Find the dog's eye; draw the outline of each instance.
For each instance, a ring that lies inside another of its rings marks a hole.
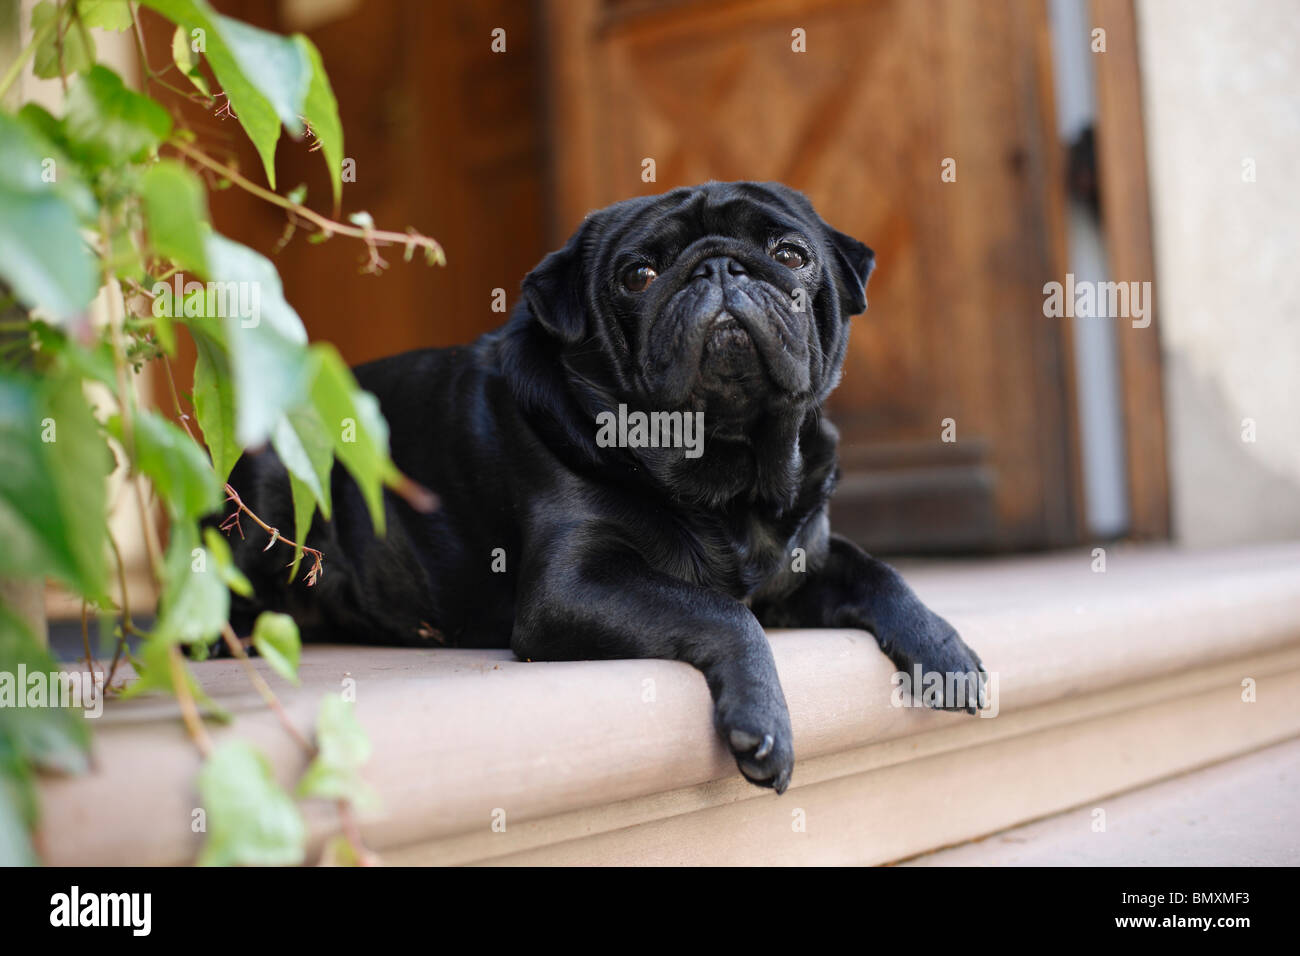
[[[800,268],[805,264],[805,258],[803,252],[796,246],[789,244],[783,244],[773,250],[772,257],[779,263],[793,270]]]
[[[624,286],[629,292],[638,293],[643,291],[656,279],[658,274],[652,267],[640,265],[628,269],[624,274],[622,280]]]

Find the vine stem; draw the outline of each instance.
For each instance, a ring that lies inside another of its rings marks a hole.
[[[233,655],[240,661],[248,678],[290,736],[307,755],[309,759],[314,759],[319,751],[298,729],[272,689],[255,667],[229,622],[223,622],[221,629],[223,639]],[[342,832],[360,866],[376,865],[376,856],[365,846],[356,816],[348,800],[340,798],[335,802]],[[163,364],[177,418],[192,440],[198,441],[189,424],[189,416],[183,411],[169,360],[163,357]],[[242,512],[247,514],[261,527],[273,535],[273,539],[297,548],[294,542],[281,536],[245,505],[233,487],[227,483],[225,487],[230,498]],[[313,554],[314,564],[311,579],[319,575],[323,558],[321,551],[303,546],[303,551]],[[113,670],[117,659],[115,654]]]
[[[127,6],[131,16],[133,34],[135,39],[137,53],[145,83],[152,82],[192,102],[204,103],[208,101],[203,98],[165,82],[161,77],[170,69],[170,65],[159,71],[153,69],[148,60],[143,33],[138,17],[138,4],[132,3]]]
[[[35,31],[32,38],[15,59],[0,81],[0,100],[3,100],[5,96],[21,74],[28,60],[45,37],[56,25],[60,17],[56,16],[52,18]]]
[[[118,386],[118,403],[122,419],[124,449],[133,465],[135,457],[134,430],[134,416],[133,409],[136,396],[133,388],[128,385],[126,374],[121,324],[111,313],[108,318],[113,345],[113,358]],[[160,585],[164,578],[163,572],[161,543],[144,495],[140,474],[128,476],[134,491],[146,545],[146,551],[154,581]],[[116,287],[123,306],[123,317],[126,311],[126,302],[115,279],[109,276],[108,281]],[[102,227],[104,235],[109,234],[106,224]]]
[[[121,630],[105,682],[105,690],[110,689],[125,647],[127,634],[136,632],[131,614],[124,563],[119,547],[110,532],[108,540],[115,559],[121,595],[122,613]]]
[[[284,536],[278,529],[269,525],[247,506],[233,486],[227,483],[225,487],[227,499],[235,505],[237,510],[234,516],[233,526],[238,527],[238,515],[242,513],[248,515],[254,522],[271,536],[271,541],[267,544],[268,549],[278,541],[296,549],[300,549],[311,556],[313,563],[307,574],[306,580],[309,587],[314,585],[323,572],[323,552],[305,545],[300,545]],[[231,519],[227,519],[227,523],[222,525],[224,529],[231,526]]]
[[[349,802],[345,799],[338,799],[337,804],[342,834],[352,849],[357,861],[358,866],[374,866],[378,862],[375,856],[364,844],[358,821]]]
[[[173,687],[179,703],[184,723],[197,748],[205,759],[210,756],[212,749],[212,741],[203,724],[194,699],[186,679],[186,674],[178,646],[172,643],[168,648],[169,664]]]
[[[221,628],[223,639],[233,655],[240,661],[249,679],[290,736],[311,760],[315,758],[319,751],[298,729],[272,689],[256,668],[230,624],[226,621]],[[338,799],[336,803],[342,834],[351,847],[359,865],[372,865],[375,857],[364,845],[359,826],[350,803],[345,799]]]
[[[231,652],[241,663],[250,681],[258,691],[266,704],[275,714],[288,733],[310,758],[315,756],[317,750],[302,734],[294,724],[272,689],[255,667],[230,624],[227,622],[222,624],[222,636]]]
[[[413,232],[404,233],[343,224],[319,214],[304,206],[256,184],[244,177],[236,170],[219,162],[179,138],[168,142],[172,148],[252,194],[314,224],[326,235],[336,234],[363,240],[374,257],[376,247],[380,245],[402,244],[408,249],[424,248],[438,264],[445,264],[445,254],[440,244],[432,238]]]
[[[295,549],[295,553],[300,548],[306,554],[312,555],[313,564],[308,574],[308,586],[312,586],[323,572],[323,553],[317,549],[298,544],[285,536],[264,521],[246,505],[231,484],[224,483],[227,499],[235,504],[237,509],[235,518],[241,513],[246,514],[272,537],[269,547],[278,541]],[[169,360],[164,358],[163,363],[177,418],[191,439],[198,445],[198,440],[189,424],[189,416],[183,411]]]
[[[88,669],[94,679],[98,662],[94,659],[90,646],[88,630],[88,602],[83,598],[81,608],[81,626],[84,652]],[[103,674],[103,669],[101,665],[99,673]]]

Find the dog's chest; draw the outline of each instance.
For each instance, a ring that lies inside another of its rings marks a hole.
[[[776,520],[753,514],[706,513],[695,517],[687,530],[685,544],[690,557],[691,575],[699,584],[743,600],[762,590],[768,590],[775,578],[783,577],[802,560],[799,533],[802,521],[789,519]]]

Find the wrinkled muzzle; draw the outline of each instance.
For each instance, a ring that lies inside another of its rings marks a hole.
[[[755,275],[742,258],[722,255],[706,258],[693,265],[686,281],[664,302],[656,317],[646,324],[641,353],[646,384],[661,407],[674,408],[687,404],[693,395],[733,393],[759,404],[770,394],[795,395],[806,393],[810,387],[811,313],[795,309],[794,295]]]

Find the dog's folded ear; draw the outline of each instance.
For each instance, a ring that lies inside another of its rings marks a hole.
[[[865,311],[867,304],[865,291],[868,280],[875,267],[875,255],[871,249],[853,237],[827,226],[826,231],[834,251],[845,315],[856,315]]]
[[[582,247],[588,224],[584,222],[563,248],[549,253],[524,279],[521,287],[524,298],[537,321],[550,333],[566,343],[573,344],[581,340],[586,334],[586,314],[582,303],[584,279],[580,265]]]

